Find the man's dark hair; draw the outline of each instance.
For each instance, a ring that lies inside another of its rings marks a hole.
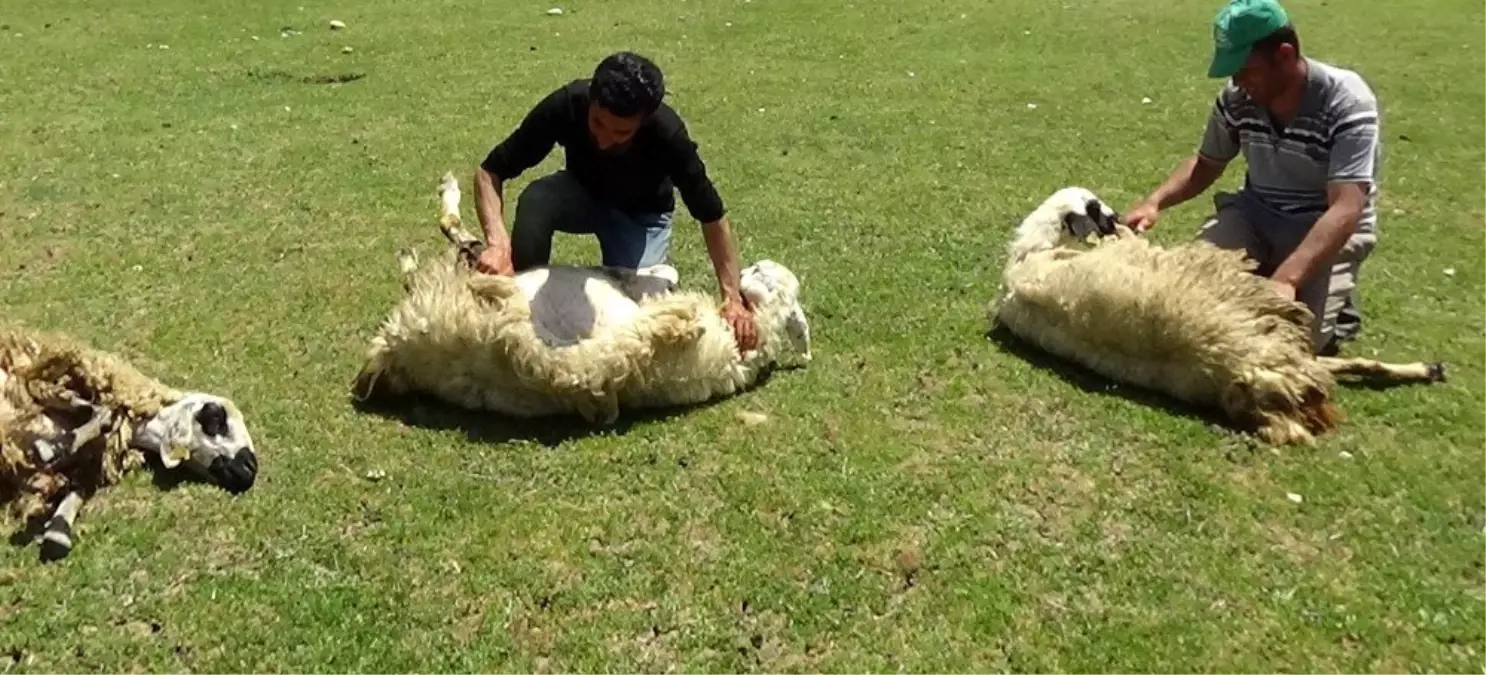
[[[1292,23],[1286,25],[1254,43],[1253,50],[1267,58],[1272,58],[1279,47],[1284,44],[1289,44],[1293,46],[1297,57],[1301,54],[1298,34]]]
[[[620,117],[631,117],[637,115],[648,115],[658,108],[665,94],[663,76],[658,66],[650,60],[633,52],[624,51],[610,55],[599,63],[590,82],[589,92],[592,101],[611,113]]]

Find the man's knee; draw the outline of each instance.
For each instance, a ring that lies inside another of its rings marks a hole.
[[[671,213],[638,216],[616,215],[599,236],[605,265],[633,269],[643,268],[668,262],[671,227]]]
[[[516,228],[533,228],[537,231],[545,231],[548,235],[558,229],[565,215],[572,210],[574,203],[574,186],[569,184],[572,180],[558,172],[544,177],[532,182],[518,195],[514,215]]]
[[[1344,323],[1343,315],[1356,292],[1356,280],[1362,257],[1339,255],[1329,270],[1320,270],[1314,279],[1306,283],[1299,291],[1297,299],[1305,304],[1314,315],[1312,334],[1318,351],[1326,347],[1339,333],[1339,324]]]
[[[511,235],[513,266],[518,270],[549,263],[553,237],[556,232],[584,232],[584,210],[588,203],[588,197],[574,180],[562,172],[556,172],[532,182],[521,192],[516,201]]]
[[[647,229],[644,250],[639,264],[641,268],[668,263],[669,255],[671,228],[667,225],[654,227]]]

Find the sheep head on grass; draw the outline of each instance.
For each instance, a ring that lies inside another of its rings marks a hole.
[[[162,408],[135,430],[131,445],[157,454],[163,466],[170,470],[183,465],[192,472],[235,494],[245,492],[255,484],[258,466],[252,440],[240,410],[229,399],[205,393],[191,392]]]
[[[800,361],[807,363],[812,359],[808,319],[799,301],[800,283],[796,275],[786,267],[771,260],[762,260],[742,270],[740,285],[741,291],[753,307],[775,307],[779,316],[783,318],[785,331],[793,351]]]

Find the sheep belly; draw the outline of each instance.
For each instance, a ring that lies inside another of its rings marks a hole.
[[[570,279],[560,275],[549,275],[544,281],[517,277],[531,309],[531,320],[538,336],[550,347],[571,345],[606,331],[620,330],[633,323],[640,310],[636,302],[624,294],[606,279],[591,275]]]
[[[480,319],[484,309],[472,301],[452,302],[447,299],[462,297],[453,294],[442,299],[430,293],[410,296],[396,308],[379,335],[388,364],[388,376],[398,382],[400,388],[424,392],[452,404],[474,410],[492,410],[519,416],[540,416],[568,410],[548,393],[523,386],[505,364],[504,356],[487,346],[483,338],[489,329]]]

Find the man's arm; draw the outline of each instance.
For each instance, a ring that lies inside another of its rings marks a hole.
[[[475,194],[476,214],[481,225],[489,256],[482,254],[482,260],[476,265],[483,270],[499,274],[511,274],[515,272],[511,262],[510,240],[503,219],[503,180],[482,166],[475,169]]]
[[[1331,128],[1332,145],[1328,173],[1328,208],[1313,226],[1301,243],[1278,267],[1270,278],[1297,288],[1315,273],[1329,267],[1329,263],[1342,249],[1354,233],[1365,211],[1370,187],[1375,179],[1378,136],[1378,116],[1375,100],[1369,97],[1355,102],[1348,113]]]
[[[718,277],[719,286],[725,300],[742,299],[738,293],[740,268],[724,203],[707,173],[696,144],[688,135],[685,125],[678,116],[675,120],[675,127],[668,140],[670,175],[688,210],[695,219],[702,223],[706,245]]]
[[[1181,204],[1203,193],[1223,175],[1228,164],[1239,154],[1241,147],[1237,131],[1225,107],[1221,93],[1211,108],[1201,141],[1196,151],[1176,166],[1164,181],[1126,214],[1126,223],[1138,230],[1145,230],[1154,225],[1159,212]]]
[[[1164,210],[1181,204],[1205,192],[1225,171],[1228,162],[1216,160],[1199,152],[1185,159],[1169,174],[1168,178],[1145,198],[1144,203],[1152,205],[1159,210]]]
[[[725,215],[715,221],[703,224],[704,243],[719,283],[719,288],[725,301],[746,305],[740,289],[740,266],[728,220]]]
[[[704,241],[716,274],[723,299],[721,314],[733,329],[735,340],[740,351],[754,350],[757,343],[756,328],[752,309],[740,288],[740,268],[729,223],[725,215],[703,225]]]
[[[476,213],[486,241],[487,250],[477,265],[482,271],[511,274],[510,243],[503,217],[503,182],[520,176],[526,170],[542,161],[556,143],[558,123],[567,99],[565,88],[559,88],[540,101],[527,115],[516,129],[488,153],[474,173]]]
[[[1271,277],[1275,281],[1298,288],[1320,268],[1329,267],[1326,263],[1334,258],[1342,249],[1355,230],[1364,210],[1367,198],[1366,185],[1354,182],[1333,182],[1328,185],[1329,207],[1317,221],[1299,245],[1278,267]]]
[[[732,328],[740,351],[748,351],[756,347],[756,329],[751,308],[741,291],[740,266],[734,239],[723,202],[707,173],[694,141],[689,137],[684,123],[677,115],[674,129],[668,139],[670,174],[688,210],[702,225],[705,244],[715,272],[723,300],[722,315]]]

